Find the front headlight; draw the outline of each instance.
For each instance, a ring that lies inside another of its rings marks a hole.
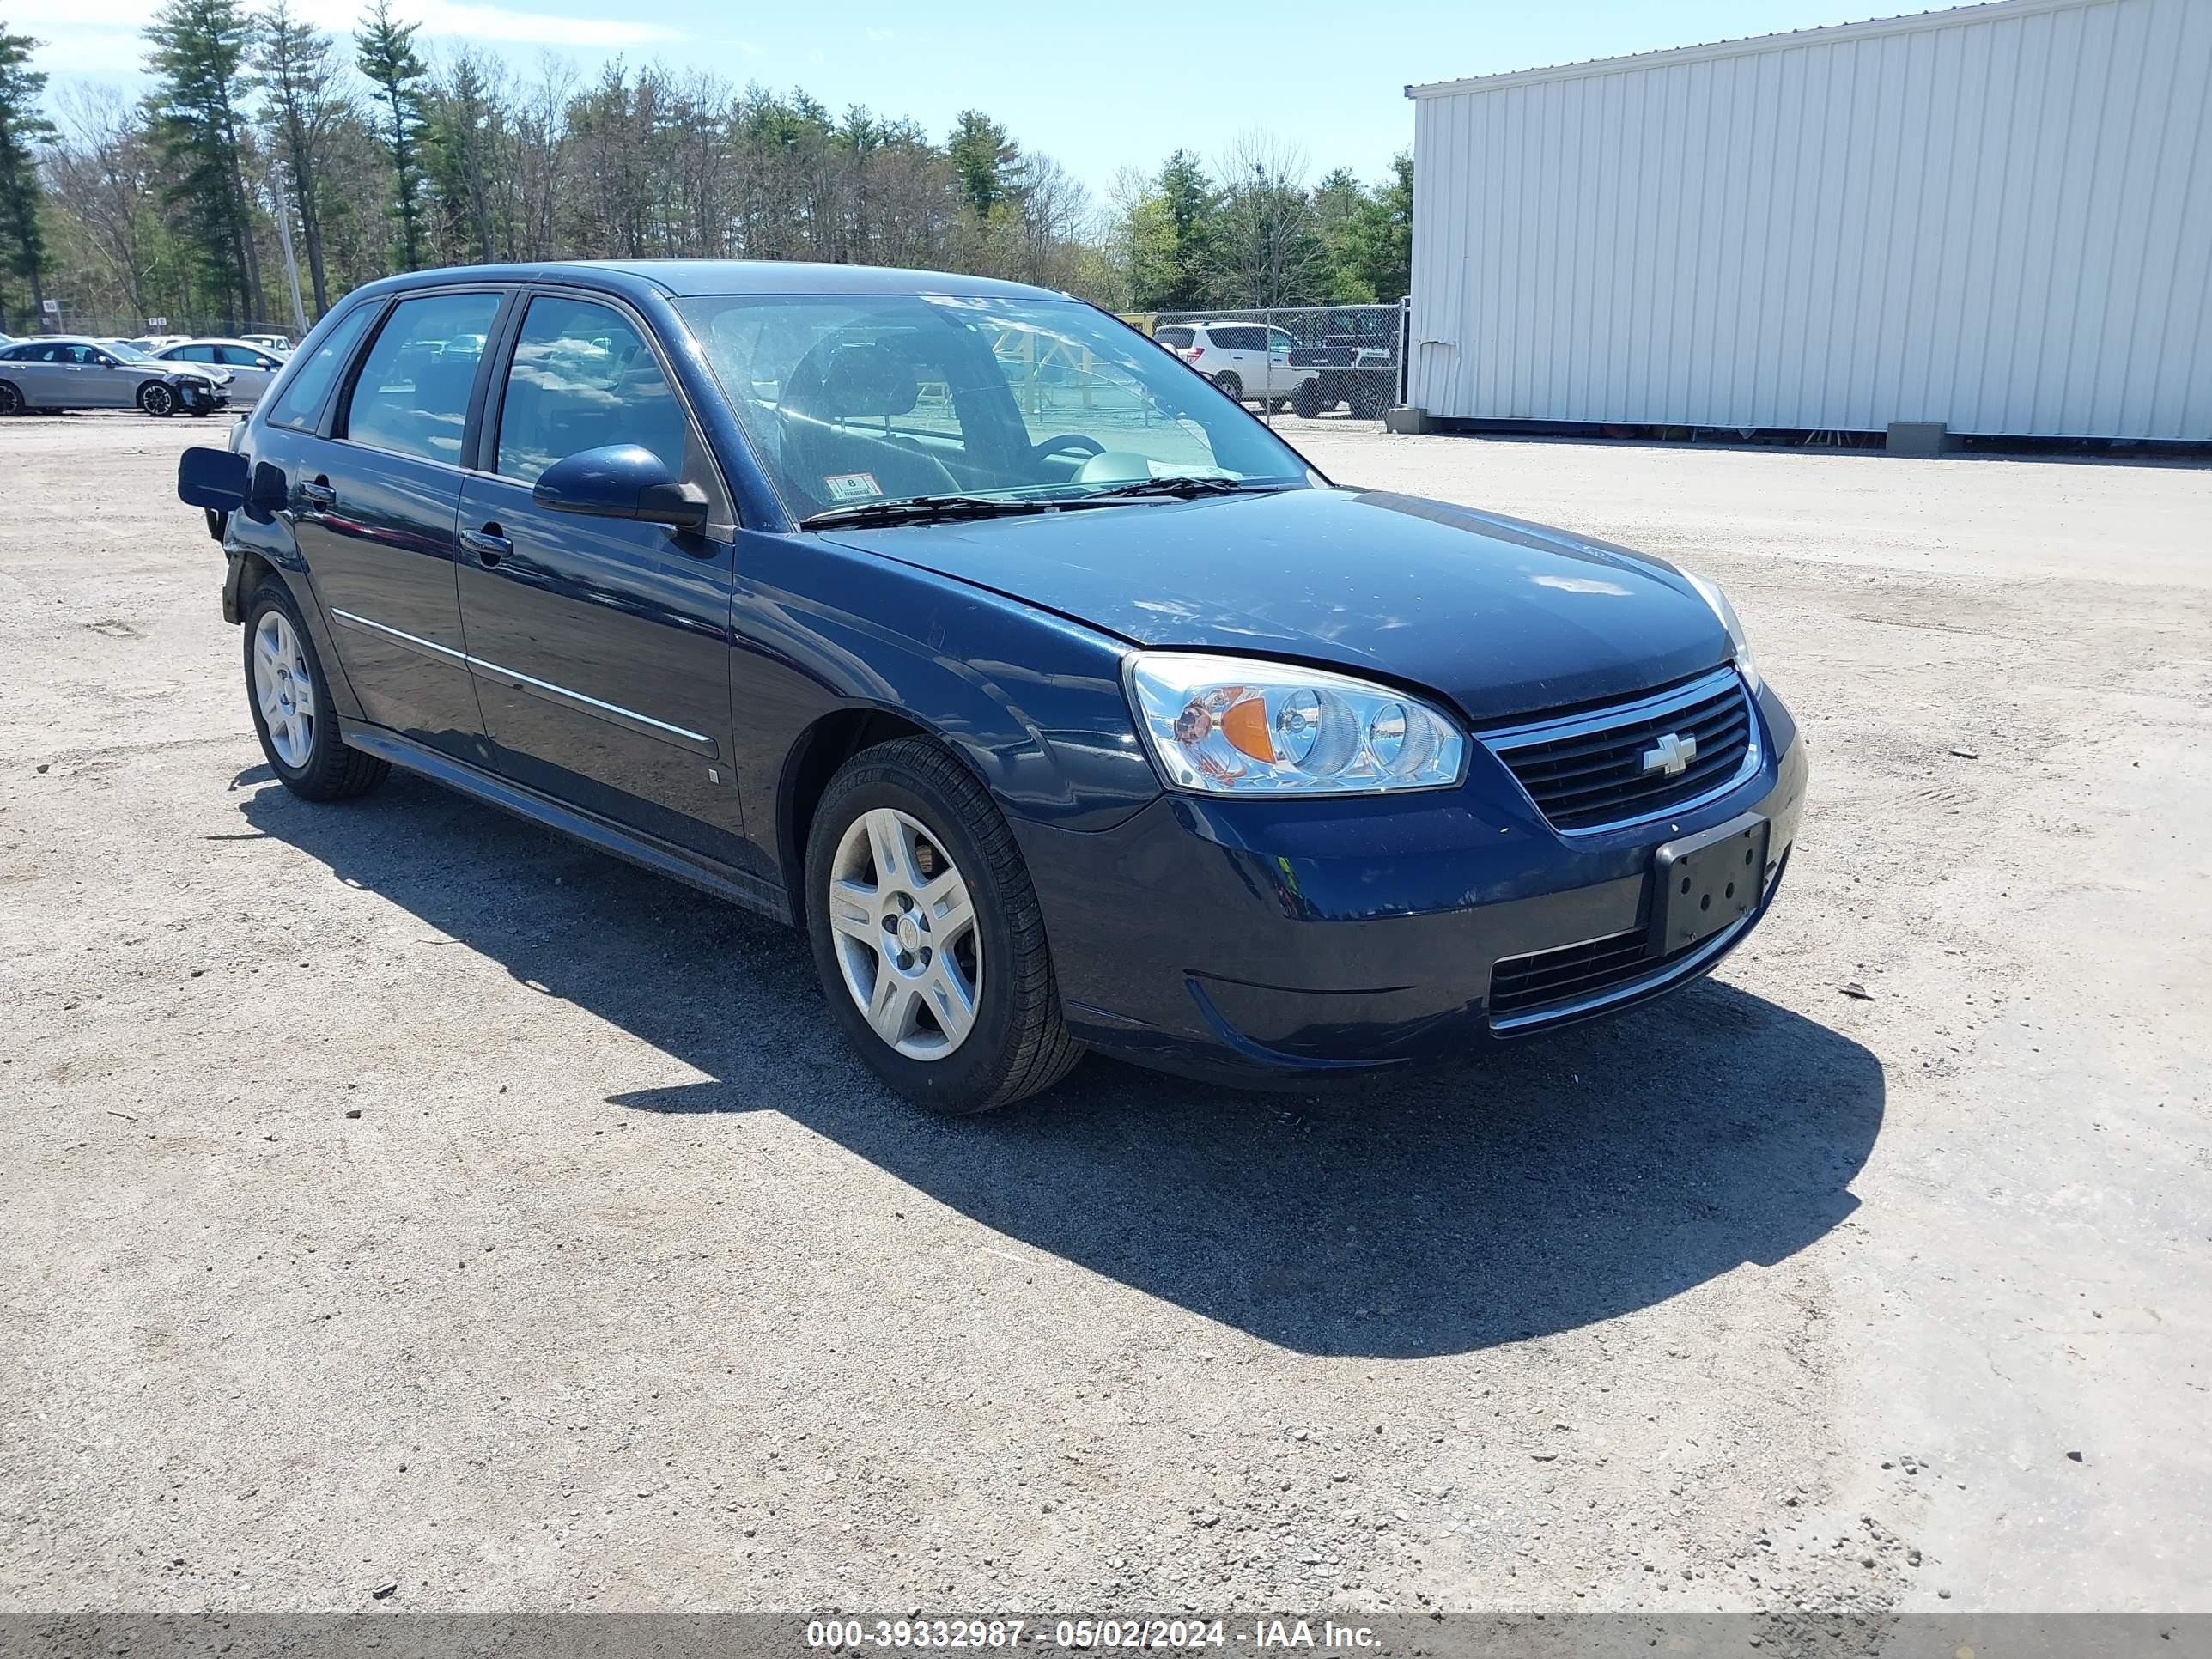
[[[1675,568],[1691,583],[1721,622],[1731,641],[1735,664],[1754,696],[1760,689],[1760,678],[1741,619],[1722,589],[1716,584],[1679,566]]]
[[[1397,690],[1322,671],[1231,657],[1140,652],[1128,659],[1127,680],[1139,726],[1164,776],[1177,787],[1212,793],[1352,794],[1447,787],[1459,781],[1465,741],[1455,723],[1429,704]]]

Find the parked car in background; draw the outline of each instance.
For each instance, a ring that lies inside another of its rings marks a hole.
[[[284,358],[267,348],[242,337],[229,339],[198,339],[170,346],[153,355],[157,360],[222,368],[231,374],[230,394],[233,406],[245,409],[254,405],[283,365]]]
[[[289,337],[279,334],[263,334],[247,333],[234,337],[265,349],[280,356],[288,356],[294,348],[294,343]]]
[[[1342,404],[1356,419],[1370,420],[1379,416],[1397,395],[1401,319],[1396,308],[1359,305],[1328,311],[1313,319],[1308,338],[1318,338],[1319,343],[1298,346],[1290,354],[1292,365],[1316,369],[1314,377],[1300,384],[1293,398],[1293,410],[1302,417],[1313,418]]]
[[[1273,404],[1294,398],[1301,383],[1316,376],[1318,370],[1295,366],[1291,358],[1296,343],[1287,330],[1252,323],[1204,322],[1161,325],[1155,328],[1152,337],[1214,382],[1225,394],[1239,401],[1265,401]]]
[[[137,406],[149,415],[166,417],[180,412],[203,416],[228,405],[230,374],[222,368],[155,360],[125,342],[96,340],[81,337],[53,337],[0,347],[0,416],[40,409],[59,410]]]
[[[124,342],[142,352],[151,354],[192,337],[186,335],[161,334],[150,334],[146,336],[134,337]]]

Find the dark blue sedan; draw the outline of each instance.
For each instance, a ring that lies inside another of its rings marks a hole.
[[[353,293],[307,339],[225,451],[186,451],[179,488],[222,541],[255,729],[276,777],[310,800],[358,795],[398,765],[808,931],[832,1017],[889,1084],[934,1110],[976,1112],[1051,1085],[1090,1048],[1188,1073],[1294,1082],[1439,1059],[1640,1003],[1702,975],[1758,922],[1786,866],[1805,789],[1804,747],[1717,588],[1662,561],[1563,532],[1419,498],[1339,488],[1177,357],[1085,302],[1017,285],[927,273],[729,262],[474,268],[404,276]]]

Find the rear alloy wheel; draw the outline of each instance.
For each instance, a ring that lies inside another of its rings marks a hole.
[[[0,417],[24,413],[26,406],[19,389],[9,382],[0,380]]]
[[[911,738],[860,752],[833,777],[811,824],[806,867],[807,927],[831,1013],[872,1071],[908,1098],[935,1112],[963,1115],[989,1109],[1048,1087],[1075,1065],[1082,1052],[1065,1030],[1036,896],[1011,832],[984,787],[955,757],[929,740]]]
[[[176,411],[178,402],[177,395],[170,386],[161,381],[152,381],[142,387],[137,400],[142,410],[149,416],[164,418],[173,416]]]
[[[1224,372],[1215,377],[1214,383],[1220,391],[1233,400],[1243,401],[1243,391],[1240,376],[1233,372]]]

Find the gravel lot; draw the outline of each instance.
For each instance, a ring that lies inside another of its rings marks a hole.
[[[2211,1611],[2212,1163],[2212,470],[1371,436],[1316,428],[1310,453],[1342,479],[1476,502],[1650,547],[1723,580],[1814,745],[1814,797],[1790,882],[1765,928],[1712,981],[1657,1007],[1451,1072],[1317,1097],[1233,1095],[1091,1061],[1051,1097],[981,1121],[941,1126],[888,1098],[835,1042],[798,937],[415,781],[319,809],[274,786],[252,741],[216,550],[171,494],[174,452],[217,428],[125,416],[9,421],[0,436],[0,1610],[256,1608],[1785,1608]]]

